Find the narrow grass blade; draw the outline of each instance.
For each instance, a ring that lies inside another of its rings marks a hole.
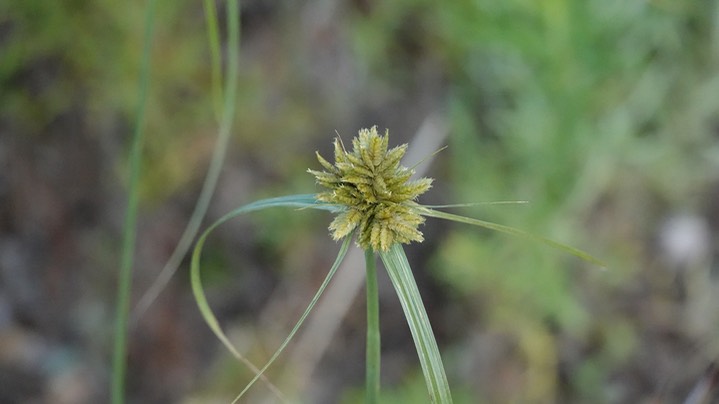
[[[581,250],[562,243],[521,230],[516,228],[495,223],[466,217],[436,210],[420,205],[419,209],[421,214],[426,216],[449,220],[478,226],[542,243],[558,249],[606,269],[606,264],[597,258]]]
[[[132,281],[132,270],[136,239],[137,214],[139,195],[139,180],[141,169],[141,156],[144,133],[144,119],[150,79],[150,67],[154,19],[157,1],[151,0],[147,7],[144,38],[144,47],[142,56],[139,89],[139,97],[136,115],[129,165],[131,170],[129,184],[128,206],[126,211],[118,286],[118,293],[116,307],[116,322],[115,326],[111,394],[112,404],[120,404],[125,402],[125,383],[128,324],[130,300],[130,292]]]
[[[444,404],[452,402],[451,394],[437,344],[432,329],[405,253],[400,244],[395,244],[386,252],[380,252],[380,256],[388,273],[392,283],[397,293],[414,340],[427,386],[429,391],[431,402]]]
[[[221,78],[219,54],[219,44],[215,5],[213,0],[206,0],[205,5],[208,27],[208,33],[212,58],[213,97],[217,114],[222,117],[218,133],[218,137],[201,191],[191,217],[173,253],[151,286],[143,295],[135,308],[133,315],[133,322],[141,317],[165,287],[177,270],[182,260],[186,255],[196,236],[215,190],[226,154],[234,120],[237,94],[240,30],[239,23],[240,19],[238,0],[228,0],[227,20],[228,32],[228,62],[224,104],[218,104],[221,99],[222,91],[218,89]]]
[[[220,44],[220,38],[215,0],[204,0],[203,5],[205,16],[209,50],[210,50],[211,82],[212,97],[217,121],[221,121],[223,114],[222,74],[221,67]],[[229,39],[232,40],[232,34]]]
[[[259,372],[247,385],[232,403],[237,403],[259,378],[263,377],[264,372],[269,368],[284,350],[304,322],[307,317],[318,301],[344,259],[349,248],[352,236],[349,236],[344,239],[337,257],[324,280],[313,297],[310,303],[286,338],[265,365]]]
[[[256,374],[255,378],[250,382],[240,395],[238,399],[260,378],[281,400],[287,401],[278,389],[271,384],[263,374],[284,348],[297,331],[309,312],[312,308],[336,271],[345,255],[349,246],[349,237],[343,243],[338,256],[328,275],[307,309],[285,341],[263,369],[259,369],[242,355],[232,344],[222,330],[217,319],[207,301],[201,281],[200,270],[200,258],[203,246],[207,238],[218,226],[239,215],[268,208],[277,207],[312,208],[324,210],[333,210],[337,208],[317,201],[314,195],[293,195],[282,197],[265,199],[248,204],[229,212],[214,223],[200,236],[192,254],[191,265],[191,285],[196,302],[204,320],[217,337],[233,355]]]
[[[379,402],[380,390],[381,348],[379,310],[379,300],[376,261],[376,257],[373,251],[369,249],[365,250],[366,272],[367,337],[366,348],[366,393],[365,404],[376,404]]]
[[[510,200],[508,201],[491,201],[483,202],[463,203],[457,204],[435,205],[422,205],[422,207],[433,209],[446,208],[476,207],[477,206],[499,205],[518,204],[528,204],[530,201],[522,200]]]

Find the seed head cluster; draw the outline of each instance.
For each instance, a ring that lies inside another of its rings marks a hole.
[[[400,161],[407,149],[406,144],[388,150],[388,131],[383,136],[379,135],[375,126],[370,129],[361,129],[357,137],[352,140],[353,149],[351,153],[347,151],[341,141],[336,138],[334,142],[334,166],[317,153],[317,157],[325,171],[307,170],[316,177],[317,182],[330,190],[316,195],[319,201],[340,205],[346,208],[332,222],[329,227],[335,240],[344,238],[357,228],[358,232],[357,241],[360,246],[365,249],[371,248],[376,251],[386,251],[395,243],[422,242],[424,237],[417,227],[424,222],[424,218],[417,212],[415,199],[431,187],[432,179],[426,178],[410,181],[410,177],[414,174],[414,170],[400,165]]]

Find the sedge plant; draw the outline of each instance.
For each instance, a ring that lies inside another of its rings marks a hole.
[[[362,129],[352,141],[352,151],[348,150],[339,138],[334,139],[334,164],[317,154],[317,158],[323,170],[307,170],[326,191],[315,194],[294,195],[260,200],[231,211],[213,224],[200,236],[193,252],[191,263],[191,283],[197,304],[207,324],[227,348],[237,357],[241,357],[222,330],[206,299],[200,276],[200,256],[207,237],[221,224],[242,214],[274,207],[308,208],[329,211],[337,215],[329,226],[332,238],[342,242],[337,258],[306,309],[285,340],[233,401],[238,402],[287,346],[317,302],[345,257],[352,239],[365,251],[367,282],[366,402],[370,404],[379,402],[380,390],[380,356],[379,301],[377,289],[376,259],[379,255],[399,299],[414,341],[431,403],[452,403],[452,397],[439,350],[408,260],[402,245],[423,240],[423,235],[419,228],[429,216],[482,227],[544,243],[602,267],[602,262],[579,249],[511,227],[449,213],[438,209],[467,205],[428,206],[418,203],[416,199],[433,185],[430,178],[411,179],[415,169],[400,165],[407,148],[406,144],[389,149],[389,134],[380,135],[375,127]]]

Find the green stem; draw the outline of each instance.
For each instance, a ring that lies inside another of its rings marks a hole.
[[[137,216],[139,193],[139,178],[141,170],[141,155],[143,140],[143,127],[149,84],[152,35],[154,24],[154,17],[157,0],[150,0],[146,15],[144,39],[144,46],[141,63],[139,90],[139,100],[137,108],[132,144],[129,159],[130,171],[128,202],[125,219],[118,288],[112,374],[111,399],[113,404],[122,404],[125,400],[125,382],[128,330],[127,325],[128,321],[133,261],[136,239]]]
[[[376,257],[374,253],[371,249],[365,250],[366,270],[367,314],[366,368],[366,398],[365,402],[368,404],[375,404],[379,402],[380,386],[380,364],[381,360],[380,351],[379,301],[377,278]]]

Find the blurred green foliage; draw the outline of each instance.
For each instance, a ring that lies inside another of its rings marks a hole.
[[[586,305],[584,288],[597,288],[610,297],[609,285],[636,274],[649,224],[659,217],[662,203],[679,203],[689,210],[702,208],[695,190],[716,180],[719,85],[716,74],[719,63],[717,2],[623,1],[460,1],[438,4],[425,0],[376,3],[369,17],[358,22],[357,42],[360,53],[369,60],[374,72],[389,80],[412,68],[418,58],[440,64],[449,84],[447,107],[451,120],[451,178],[456,202],[529,199],[530,206],[484,209],[492,220],[524,228],[589,249],[612,262],[609,275],[584,274],[597,269],[586,268],[549,249],[497,235],[465,231],[453,232],[444,239],[432,267],[436,275],[478,312],[475,319],[517,341],[528,368],[544,368],[543,375],[524,385],[526,395],[514,397],[522,401],[556,401],[557,343],[551,337],[558,332],[582,340],[598,333],[602,346],[569,381],[570,397],[604,401],[611,399],[601,387],[633,351],[638,337],[628,318]],[[606,203],[613,207],[611,214],[593,217]],[[626,227],[629,219],[636,227],[620,238],[616,235]],[[547,341],[547,345],[534,351],[529,341]]]
[[[0,102],[3,106],[0,117],[9,122],[21,133],[44,134],[64,116],[80,115],[84,126],[111,148],[117,144],[110,139],[120,137],[119,142],[123,143],[137,102],[136,85],[138,79],[144,15],[144,2],[80,1],[47,2],[35,0],[4,2],[0,3],[0,23],[6,30],[0,67]],[[159,24],[154,37],[152,76],[146,123],[149,134],[145,148],[145,171],[141,188],[144,200],[163,199],[194,176],[187,176],[188,169],[204,167],[201,151],[209,151],[211,146],[198,139],[197,133],[213,136],[212,110],[208,106],[208,72],[204,31],[200,17],[201,5],[189,1],[162,2],[158,11]]]

